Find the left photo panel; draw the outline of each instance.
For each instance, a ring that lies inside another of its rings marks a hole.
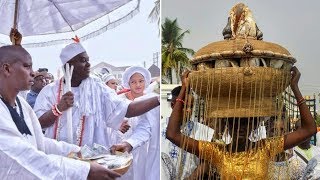
[[[160,180],[160,75],[161,70],[160,41],[160,0],[95,0],[53,0],[40,2],[16,0],[0,1],[0,110],[2,114],[0,118],[0,179],[89,179]]]

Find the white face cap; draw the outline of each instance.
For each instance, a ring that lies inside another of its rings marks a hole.
[[[62,64],[63,65],[64,65],[70,60],[77,55],[81,53],[86,52],[82,45],[79,43],[73,43],[66,46],[66,47],[62,49],[60,56],[60,57]]]
[[[128,68],[127,68],[123,74],[122,81],[123,84],[122,84],[125,88],[130,89],[129,82],[132,75],[136,73],[141,73],[145,80],[145,87],[146,89],[149,85],[151,81],[151,76],[150,71],[142,67],[137,66],[133,66]]]

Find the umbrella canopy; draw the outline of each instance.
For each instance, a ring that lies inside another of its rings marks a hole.
[[[0,0],[0,43],[5,44],[10,44],[10,40],[8,36],[12,27],[16,27],[23,36],[23,45],[28,47],[37,46],[43,46],[61,43],[66,43],[72,39],[76,34],[82,41],[93,37],[130,19],[138,12],[140,0]]]

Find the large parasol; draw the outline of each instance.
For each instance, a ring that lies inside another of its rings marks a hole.
[[[23,46],[25,47],[46,46],[61,43],[67,43],[73,41],[70,39],[76,35],[83,41],[98,35],[130,19],[138,12],[139,8],[140,0],[57,0],[2,0],[0,3],[0,44],[11,44],[10,39],[8,38],[11,28],[18,29],[23,36]]]

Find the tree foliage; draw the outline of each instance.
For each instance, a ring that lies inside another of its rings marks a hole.
[[[162,31],[162,41],[161,39],[162,45],[162,75],[166,76],[168,72],[171,72],[171,69],[174,69],[177,75],[180,70],[178,66],[179,62],[180,63],[180,67],[184,67],[189,66],[189,60],[188,55],[193,55],[194,51],[191,49],[183,47],[182,41],[185,36],[185,35],[190,33],[190,31],[189,30],[183,31],[179,26],[177,22],[177,19],[173,20],[168,19],[170,18],[165,18],[165,20],[161,27]]]

